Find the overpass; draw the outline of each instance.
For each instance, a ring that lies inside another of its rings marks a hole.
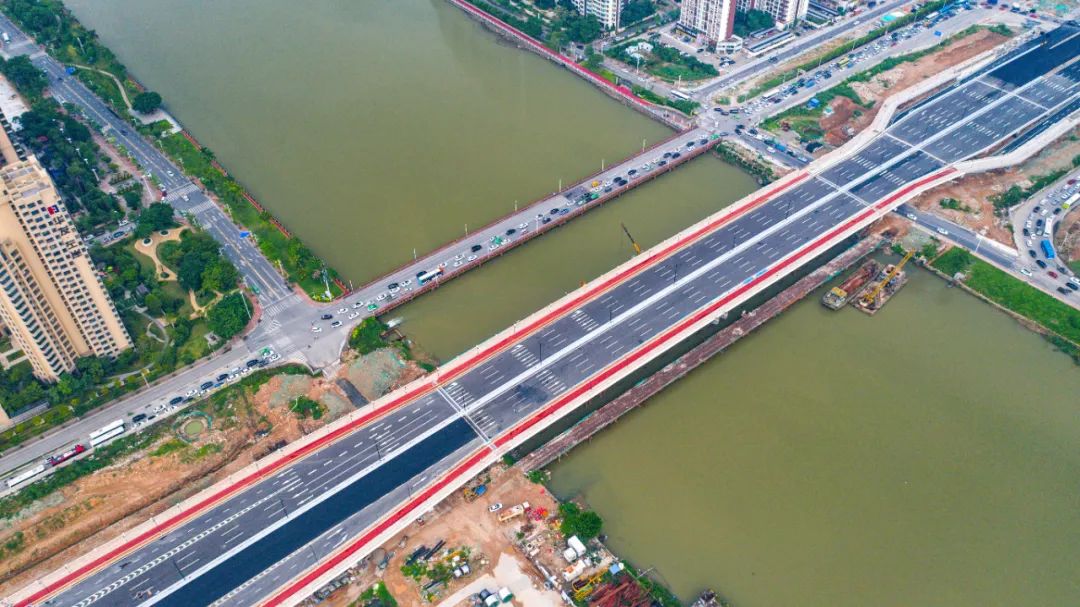
[[[325,574],[355,561],[500,456],[589,401],[613,389],[684,340],[702,332],[731,311],[836,247],[919,191],[960,174],[955,165],[989,151],[1032,128],[1041,128],[1080,99],[1080,28],[1071,23],[1027,43],[972,76],[956,82],[894,120],[883,132],[818,169],[796,173],[686,230],[506,330],[434,372],[275,455],[18,592],[16,605],[273,605],[297,603]]]

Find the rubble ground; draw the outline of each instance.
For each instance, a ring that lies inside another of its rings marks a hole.
[[[1072,166],[1072,160],[1080,155],[1080,127],[1057,140],[1025,162],[1009,168],[968,175],[934,188],[920,195],[910,202],[915,207],[942,217],[973,230],[991,239],[1011,247],[1015,247],[1009,218],[995,214],[991,196],[1002,193],[1014,185],[1029,186],[1034,177]],[[1080,233],[1080,228],[1076,225],[1080,218],[1080,214],[1074,210],[1065,218],[1066,222],[1056,232],[1057,236]],[[1069,249],[1073,256],[1068,259],[1080,259],[1080,237],[1074,235],[1069,237]],[[958,202],[960,209],[946,209],[941,206],[941,200],[952,199]]]

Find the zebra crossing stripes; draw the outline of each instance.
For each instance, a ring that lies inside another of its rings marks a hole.
[[[283,311],[295,305],[299,301],[299,297],[295,294],[292,294],[281,299],[274,303],[264,307],[263,312],[264,316],[275,316],[279,314]]]
[[[579,309],[574,311],[569,317],[587,332],[591,331],[600,326],[597,322],[588,315]]]
[[[188,209],[189,213],[196,215],[200,214],[214,208],[214,204],[211,200],[207,200],[202,203],[195,205]]]
[[[549,369],[544,369],[536,376],[540,384],[544,387],[554,396],[556,396],[567,390],[566,384],[556,376]]]
[[[188,183],[178,188],[173,189],[170,193],[169,199],[180,198],[185,195],[189,195],[198,192],[199,190],[198,186],[191,182]]]
[[[270,320],[268,324],[264,326],[263,331],[266,335],[271,335],[281,330],[282,324],[280,320],[275,318]]]
[[[452,398],[456,402],[465,407],[475,401],[475,396],[473,395],[465,388],[457,382],[452,382],[443,388]]]
[[[531,352],[526,347],[521,344],[516,344],[511,350],[511,355],[526,367],[531,367],[540,362],[539,358]]]

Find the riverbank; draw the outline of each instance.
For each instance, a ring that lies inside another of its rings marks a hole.
[[[580,65],[571,59],[549,48],[542,43],[467,0],[447,0],[452,4],[465,11],[468,15],[488,27],[488,29],[516,43],[522,48],[533,52],[569,70],[582,78],[609,96],[677,130],[688,128],[691,124],[680,112],[663,109],[638,96],[630,89],[624,86],[618,86],[602,76]]]
[[[934,259],[928,266],[936,275],[1014,318],[1027,328],[1043,336],[1076,363],[1080,365],[1080,311],[1021,281],[1009,274],[975,257],[961,247],[952,247]]]
[[[298,285],[308,297],[324,301],[326,288],[322,276],[323,270],[333,280],[330,299],[338,297],[346,290],[335,272],[316,256],[255,201],[254,197],[219,164],[210,150],[199,145],[187,131],[174,132],[174,125],[168,121],[145,125],[129,110],[126,98],[147,90],[128,71],[112,51],[100,43],[95,32],[83,26],[60,1],[32,4],[0,3],[0,9],[57,60],[67,65],[76,65],[88,68],[77,70],[75,76],[113,108],[115,113],[152,141],[157,141],[161,149],[230,211],[233,217],[256,236],[262,253],[275,263],[286,279]],[[120,82],[126,91],[117,87]]]
[[[712,586],[738,606],[795,605],[810,607],[889,604],[897,599],[929,604],[947,595],[954,607],[974,607],[998,602],[1066,604],[1078,577],[1065,563],[1075,551],[1066,537],[1077,530],[1072,486],[1080,462],[1070,454],[1080,432],[1073,395],[1080,385],[1073,363],[1019,324],[914,267],[904,292],[872,319],[846,307],[833,312],[809,297],[702,367],[678,381],[596,436],[550,467],[550,489],[559,497],[579,498],[604,517],[609,547],[622,556],[657,568],[657,574],[686,604],[703,588]]]

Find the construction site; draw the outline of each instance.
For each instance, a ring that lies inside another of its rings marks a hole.
[[[458,494],[446,500],[305,601],[306,605],[385,607],[388,602],[405,606],[436,605],[442,607],[516,605],[524,607],[545,607],[562,604],[592,605],[598,607],[644,607],[656,604],[672,607],[679,603],[661,587],[636,572],[610,552],[599,539],[578,537],[571,530],[585,527],[580,521],[600,519],[571,502],[561,503],[539,483],[540,477],[524,475],[521,467],[503,463],[488,469]]]
[[[668,386],[879,249],[888,235],[870,234],[757,307],[746,311],[717,333],[515,463],[507,461],[480,474],[463,491],[447,499],[307,600],[308,605],[381,607],[390,597],[398,605],[452,607],[462,605],[494,607],[503,604],[537,607],[567,604],[618,607],[680,604],[672,594],[644,573],[640,574],[604,546],[602,532],[589,540],[573,532],[580,526],[566,520],[583,516],[580,505],[559,502],[541,483],[546,479],[544,468]],[[839,306],[851,303],[868,311],[878,310],[904,284],[907,256],[894,265],[869,259],[827,297],[839,290],[846,294]],[[703,607],[728,604],[710,589],[695,602]]]

